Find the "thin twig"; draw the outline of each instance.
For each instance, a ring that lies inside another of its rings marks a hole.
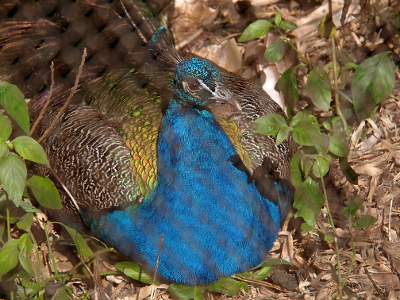
[[[339,295],[339,299],[343,299],[343,286],[342,282],[341,265],[341,260],[338,242],[337,239],[337,235],[336,228],[330,208],[327,195],[326,188],[323,178],[322,177],[321,182],[325,206],[326,207],[329,220],[329,222],[335,235],[335,239],[334,240],[337,264],[338,280]],[[319,162],[317,160],[317,165],[321,174],[321,170]]]
[[[118,285],[114,291],[111,297],[112,300],[115,300],[118,296],[121,291],[126,285],[127,283],[123,281],[124,282],[122,282],[119,284]]]
[[[73,96],[75,93],[78,87],[79,81],[82,74],[83,67],[87,56],[87,51],[85,47],[82,56],[81,63],[78,70],[78,74],[77,74],[73,88],[72,88],[69,96],[62,107],[61,108],[58,112],[56,116],[48,128],[44,133],[38,140],[39,143],[45,138],[54,127],[58,121],[58,120],[62,114],[66,109],[71,101]]]
[[[364,269],[368,278],[371,282],[375,289],[379,295],[381,299],[386,299],[386,298],[382,293],[381,289],[377,286],[375,282],[371,276],[367,268],[368,267],[364,267]]]
[[[351,216],[349,219],[349,232],[352,250],[352,253],[351,262],[347,271],[346,275],[343,280],[343,284],[344,286],[347,282],[351,273],[352,273],[354,265],[355,265],[356,261],[356,245],[354,239],[353,232],[352,234],[353,224],[353,219]]]
[[[297,48],[284,34],[280,32],[281,36],[282,39],[288,43],[291,47],[299,56],[302,61],[308,66],[310,66],[310,63],[306,58]]]
[[[337,68],[337,63],[335,45],[334,37],[332,34],[331,40],[332,52],[333,68],[334,90],[334,98],[336,111],[342,122],[345,131],[347,135],[349,135],[349,131],[348,131],[346,118],[344,116],[341,110],[338,91],[338,87]]]
[[[42,219],[43,224],[43,228],[45,232],[47,246],[48,248],[48,254],[52,262],[55,275],[57,276],[59,274],[54,255],[50,242],[49,235],[49,233],[47,229],[47,223],[43,220]],[[50,269],[51,271],[51,266]]]
[[[92,273],[90,269],[87,265],[83,260],[79,254],[77,254],[77,256],[89,274],[91,278],[97,285],[101,291],[108,300],[111,300],[107,293],[105,291],[103,287],[95,277],[93,273]]]
[[[42,108],[38,117],[34,123],[31,129],[30,136],[32,136],[37,127],[40,123],[41,119],[42,119],[47,108],[49,104],[52,97],[53,92],[55,83],[54,74],[54,61],[52,61],[51,64],[50,68],[51,72],[51,82],[50,89],[45,102]]]
[[[158,250],[158,254],[157,258],[154,272],[153,277],[152,289],[151,294],[151,298],[149,299],[153,300],[155,295],[155,284],[154,284],[156,280],[156,276],[159,264],[161,253],[163,245],[164,239],[165,234],[163,232],[160,239],[159,249]]]
[[[148,41],[145,37],[142,32],[139,28],[137,24],[134,22],[126,7],[122,0],[120,0],[121,5],[132,26],[136,31],[140,38],[142,39],[143,43],[147,44],[148,42]],[[142,19],[144,20],[145,18],[142,13],[140,8],[138,9],[137,9],[137,13],[141,15]],[[155,30],[155,28],[150,28],[151,32],[153,33]],[[130,3],[136,8],[137,8],[136,5],[133,4],[135,3]],[[115,12],[117,15],[117,16],[121,18],[121,16]],[[148,25],[147,22],[145,22],[145,25]]]
[[[388,218],[389,216],[388,225],[388,240],[391,241],[392,241],[391,230],[392,217],[393,201],[393,180],[392,183],[392,189],[391,187],[392,191],[392,195],[389,208],[389,214]]]

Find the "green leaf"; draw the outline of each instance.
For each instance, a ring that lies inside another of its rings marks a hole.
[[[231,277],[224,277],[209,285],[208,288],[210,291],[219,293],[224,294],[228,296],[232,296],[237,294],[241,289],[244,289],[247,293],[248,289],[248,286],[246,282],[236,280]]]
[[[400,13],[398,13],[395,17],[395,25],[398,30],[400,30]]]
[[[285,43],[280,39],[276,41],[269,45],[264,54],[264,57],[268,60],[272,62],[276,62],[282,59],[284,55],[285,51]]]
[[[282,17],[280,12],[278,11],[275,16],[274,19],[275,24],[279,25],[282,21]]]
[[[265,267],[256,272],[250,277],[257,280],[262,280],[266,278],[273,270],[273,267]]]
[[[29,275],[32,275],[34,272],[31,259],[30,254],[33,248],[33,244],[29,234],[25,233],[20,238],[18,244],[19,251],[18,258],[21,265]]]
[[[310,98],[315,106],[324,111],[329,111],[332,98],[331,97],[331,88],[328,74],[325,71],[322,67],[316,65],[310,72],[308,78],[306,86],[306,93]]]
[[[297,143],[304,146],[319,146],[323,143],[322,138],[322,136],[318,127],[312,123],[307,121],[300,121],[294,126],[293,131],[293,138],[295,141]]]
[[[186,286],[180,285],[173,283],[168,287],[168,291],[174,296],[174,298],[181,300],[188,300],[195,299],[195,287],[190,286]]]
[[[328,148],[330,152],[339,157],[346,157],[348,154],[348,146],[346,140],[337,136],[329,136],[329,144]]]
[[[317,230],[318,234],[321,238],[322,239],[328,242],[334,242],[334,240],[335,240],[333,236],[327,233],[323,232],[319,230],[318,231]]]
[[[278,81],[278,87],[280,91],[281,91],[288,106],[291,107],[298,102],[299,96],[296,73],[298,66],[294,66],[286,70]]]
[[[279,130],[276,141],[276,145],[280,145],[289,135],[289,134],[292,130],[293,129],[288,126],[284,126]]]
[[[22,216],[16,224],[17,227],[22,230],[29,232],[33,222],[33,213],[26,213],[26,214]]]
[[[0,159],[7,151],[8,147],[6,142],[0,141]]]
[[[352,84],[352,94],[354,107],[357,114],[360,119],[364,119],[370,117],[376,107],[381,101],[386,99],[391,93],[394,87],[395,81],[395,71],[394,66],[388,57],[389,52],[385,52],[374,56],[365,60],[364,62],[360,64],[354,74]]]
[[[349,164],[346,156],[341,158],[339,158],[339,165],[341,170],[345,176],[347,180],[351,183],[355,185],[358,185],[358,175],[352,168]]]
[[[23,130],[27,134],[29,133],[30,121],[28,107],[25,101],[25,98],[21,91],[14,85],[10,84],[6,82],[0,82],[0,104],[5,110],[16,122]]]
[[[361,228],[369,226],[375,223],[378,219],[370,215],[366,215],[354,221],[354,226],[357,227]]]
[[[324,121],[323,120],[322,125],[326,130],[331,131],[332,129],[332,124],[330,122]]]
[[[246,42],[260,37],[268,33],[269,31],[274,25],[269,22],[270,21],[262,20],[257,20],[249,25],[238,40],[240,42]]]
[[[29,213],[30,212],[34,213],[41,212],[41,210],[35,207],[30,203],[29,199],[25,198],[23,198],[23,200],[20,204],[20,209],[21,207],[24,211]]]
[[[358,64],[357,64],[353,62],[349,62],[345,63],[343,67],[342,66],[343,70],[347,70],[354,69],[354,70],[358,68]]]
[[[299,151],[295,153],[290,162],[290,171],[291,181],[294,187],[297,189],[303,181],[303,178],[302,173],[300,168],[300,164],[302,159],[302,152]]]
[[[296,215],[303,218],[306,223],[313,229],[316,225],[316,220],[320,213],[322,207],[324,203],[323,195],[317,182],[316,182],[309,177],[296,189],[294,197],[294,206],[297,210]]]
[[[0,250],[0,276],[1,276],[7,273],[15,267],[17,266],[18,262],[18,240],[8,240],[3,246]]]
[[[310,232],[310,231],[314,230],[314,227],[311,226],[306,223],[302,223],[300,227],[302,231],[306,232]]]
[[[287,125],[285,118],[282,116],[274,113],[272,114],[268,114],[261,117],[256,120],[255,119],[256,126],[255,126],[258,133],[265,135],[277,135],[282,127]]]
[[[44,164],[49,165],[46,155],[41,145],[34,140],[33,138],[26,136],[20,136],[11,141],[14,146],[16,151],[16,152],[24,158],[32,161],[35,162]]]
[[[311,170],[314,164],[314,156],[312,155],[304,155],[301,160],[301,168],[306,178],[308,177]]]
[[[8,140],[12,132],[12,127],[10,122],[1,112],[0,115],[0,142],[3,141],[3,142]],[[1,157],[1,153],[0,155]]]
[[[122,272],[127,276],[133,279],[144,283],[151,284],[153,283],[153,278],[144,272],[136,263],[127,261],[122,261],[124,262],[118,262],[115,266],[116,269]],[[160,285],[158,284],[160,283],[156,282],[153,284]]]
[[[67,300],[71,298],[68,297],[68,293],[65,287],[63,285],[57,292],[59,293],[57,294],[56,295],[56,299],[59,300]]]
[[[284,30],[295,30],[297,27],[297,25],[289,21],[285,20],[284,20],[278,25]]]
[[[331,17],[329,15],[325,15],[318,26],[318,33],[324,37],[328,39],[332,37],[335,33],[336,32],[336,28]]]
[[[327,158],[327,156],[319,156],[315,161],[312,168],[313,170],[313,174],[318,178],[322,178],[327,174],[329,170],[329,166],[330,162]]]
[[[346,207],[342,209],[345,216],[349,218],[353,218],[354,217],[356,212],[360,209],[363,203],[363,199],[360,197],[353,197],[355,198],[351,198],[345,202]]]
[[[293,127],[301,121],[306,121],[317,126],[318,128],[319,124],[317,118],[313,115],[311,115],[311,112],[307,110],[304,110],[297,113],[296,114],[292,119],[290,123],[290,126]]]
[[[271,267],[276,266],[287,265],[294,266],[293,264],[287,261],[282,259],[278,259],[270,257],[269,257],[266,259],[259,265],[256,267]]]
[[[21,198],[25,187],[27,172],[26,166],[24,162],[14,153],[10,153],[9,155],[0,159],[0,181],[3,185],[4,189],[8,194],[11,200],[18,206],[21,201]]]
[[[60,196],[57,189],[54,184],[49,178],[35,175],[27,180],[26,184],[32,191],[36,199],[40,205],[53,209],[61,209],[62,207]]]
[[[195,286],[194,289],[194,300],[203,300],[205,297],[206,287],[200,286]]]
[[[62,225],[63,225],[70,235],[74,242],[78,253],[84,261],[88,261],[90,257],[94,256],[92,251],[84,239],[81,234],[80,234],[74,229],[64,224],[60,223]]]

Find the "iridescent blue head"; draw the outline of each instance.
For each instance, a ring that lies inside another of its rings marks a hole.
[[[179,63],[176,68],[176,73],[172,83],[172,90],[177,97],[176,100],[183,104],[191,106],[203,106],[215,102],[231,104],[239,110],[241,110],[240,105],[231,92],[226,86],[220,70],[215,64],[207,60],[199,58],[190,58]]]

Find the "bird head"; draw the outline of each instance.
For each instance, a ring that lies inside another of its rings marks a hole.
[[[201,58],[193,57],[179,63],[176,68],[176,72],[172,84],[172,90],[178,98],[177,100],[182,104],[193,106],[203,106],[214,103],[222,103],[229,104],[235,107],[236,109],[241,110],[241,106],[230,90],[226,86],[222,76],[221,71],[216,65],[209,61]]]

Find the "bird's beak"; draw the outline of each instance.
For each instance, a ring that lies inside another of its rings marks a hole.
[[[239,101],[233,94],[226,86],[217,86],[215,93],[214,99],[218,102],[225,103],[231,105],[237,109],[238,111],[242,111],[242,108]]]

